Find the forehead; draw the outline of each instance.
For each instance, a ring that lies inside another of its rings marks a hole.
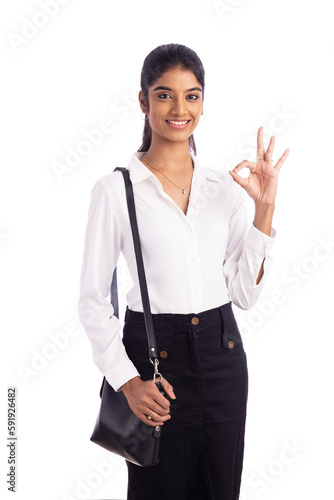
[[[175,67],[168,70],[161,75],[154,83],[151,87],[152,91],[156,86],[162,85],[170,87],[174,89],[179,89],[184,87],[188,88],[196,86],[202,88],[196,77],[192,71],[188,69],[183,69],[179,67]]]

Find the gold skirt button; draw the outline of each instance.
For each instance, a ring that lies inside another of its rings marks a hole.
[[[166,358],[168,355],[166,351],[162,350],[161,352],[160,350],[160,357],[162,358]]]
[[[232,349],[234,346],[234,342],[230,340],[228,343],[228,347]]]
[[[197,325],[199,323],[199,319],[197,317],[193,317],[191,320],[191,322],[193,325]]]

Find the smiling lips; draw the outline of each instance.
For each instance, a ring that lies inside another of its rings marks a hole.
[[[183,129],[187,126],[190,121],[190,120],[179,121],[171,120],[166,120],[166,121],[170,127],[178,129]]]

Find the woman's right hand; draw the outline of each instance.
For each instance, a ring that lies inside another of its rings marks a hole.
[[[140,377],[136,376],[124,384],[121,389],[126,397],[131,410],[146,424],[150,426],[164,425],[164,422],[170,419],[170,402],[159,391],[153,380],[142,381]],[[168,396],[173,399],[176,399],[172,386],[163,378],[161,385]],[[152,419],[148,419],[148,416],[152,416]]]

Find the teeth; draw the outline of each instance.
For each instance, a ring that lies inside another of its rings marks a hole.
[[[181,125],[186,124],[188,120],[180,122],[174,121],[167,120],[169,121],[167,122],[177,125]]]

